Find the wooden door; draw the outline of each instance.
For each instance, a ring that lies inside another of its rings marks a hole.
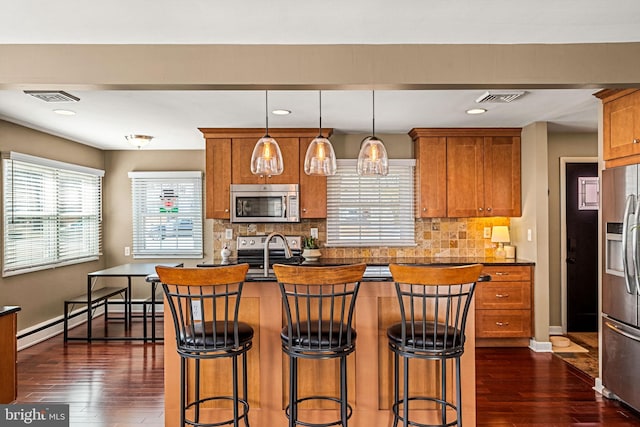
[[[418,204],[416,216],[421,218],[436,217],[447,217],[447,137],[420,137],[415,142],[414,152],[416,157],[417,166],[416,177],[417,175]]]
[[[206,173],[205,177],[206,199],[206,218],[230,219],[230,203],[231,163],[231,138],[222,138],[220,139],[207,139],[206,144]]]
[[[447,138],[447,185],[447,217],[472,217],[485,216],[484,201],[483,137],[471,136],[455,136]]]
[[[520,137],[504,136],[489,136],[484,138],[484,203],[486,216],[507,216],[512,217],[521,215],[521,151]]]
[[[324,176],[309,176],[304,171],[304,161],[307,149],[314,138],[300,138],[299,161],[300,205],[300,218],[326,218],[327,214],[327,178]]]

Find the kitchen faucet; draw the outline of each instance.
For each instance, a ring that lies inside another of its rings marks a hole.
[[[272,238],[276,237],[280,237],[283,242],[285,259],[289,259],[293,256],[286,239],[284,235],[280,233],[276,232],[271,232],[266,238],[264,242],[263,257],[264,277],[269,277],[269,243]]]

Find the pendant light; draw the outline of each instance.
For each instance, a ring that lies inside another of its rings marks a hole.
[[[266,175],[268,176],[279,175],[283,173],[284,168],[281,150],[276,140],[269,135],[268,120],[268,91],[265,91],[265,135],[257,141],[252,153],[251,162],[251,173],[257,175]]]
[[[388,173],[388,157],[385,146],[381,140],[375,136],[375,91],[372,91],[372,136],[367,137],[362,140],[357,163],[357,171],[358,175],[377,175],[386,176]]]
[[[307,175],[313,175],[324,176],[335,175],[337,167],[335,153],[330,141],[322,135],[322,112],[321,91],[319,91],[319,133],[317,137],[312,140],[306,152],[304,164],[304,170]]]

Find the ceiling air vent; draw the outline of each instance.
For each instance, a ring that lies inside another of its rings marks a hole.
[[[29,90],[25,90],[24,93],[30,95],[43,101],[51,103],[70,102],[77,102],[81,99],[63,91],[49,91]]]
[[[526,93],[525,91],[503,92],[491,92],[487,91],[478,98],[476,99],[475,103],[507,103],[511,102],[520,97]]]

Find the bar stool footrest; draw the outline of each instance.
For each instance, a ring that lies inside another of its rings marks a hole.
[[[185,424],[191,425],[197,427],[217,427],[227,425],[231,425],[235,422],[233,418],[217,422],[209,423],[203,423],[192,420],[185,418]],[[233,402],[233,396],[215,396],[201,399],[197,401],[191,402],[187,405],[186,404],[185,410],[189,410],[191,408],[209,401],[226,400]],[[238,403],[242,406],[243,410],[241,414],[239,414],[237,419],[239,421],[248,417],[249,407],[248,402],[242,399],[238,399]]]
[[[296,421],[296,425],[300,425],[308,427],[326,427],[338,425],[342,424],[342,419],[326,423],[314,423],[302,421],[298,419]],[[318,400],[331,401],[336,403],[341,404],[341,400],[338,398],[326,396],[308,396],[310,397],[301,398],[296,400],[296,404],[300,404],[302,402],[313,400]],[[353,412],[352,407],[348,402],[347,404],[347,420],[351,417]],[[290,404],[285,409],[285,414],[288,420],[290,417]]]
[[[416,396],[406,399],[409,401],[428,401],[436,403],[440,407],[436,410],[442,410],[442,405],[456,412],[457,408],[453,403],[433,397],[420,396]],[[457,418],[452,421],[450,421],[445,424],[442,423],[438,424],[424,424],[414,421],[409,420],[404,424],[419,427],[446,427],[457,426],[458,422]],[[397,420],[405,422],[404,417],[400,415],[404,412],[399,409],[404,402],[403,400],[399,400],[392,405],[392,411]]]

